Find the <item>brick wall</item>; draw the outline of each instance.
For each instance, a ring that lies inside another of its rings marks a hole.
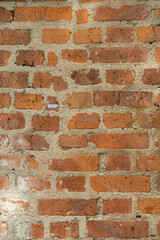
[[[0,216],[0,239],[42,239],[47,240],[55,238],[70,239],[74,238],[81,239],[131,239],[156,240],[160,239],[160,118],[160,95],[159,91],[160,81],[160,0],[24,0],[0,0]]]

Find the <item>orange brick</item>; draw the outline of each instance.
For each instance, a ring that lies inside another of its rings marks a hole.
[[[15,100],[15,108],[22,109],[26,109],[41,110],[43,106],[43,101],[44,101],[42,96],[41,95],[25,93],[16,93]]]
[[[100,43],[102,42],[101,29],[99,28],[97,28],[92,29],[81,29],[76,31],[78,32],[73,33],[73,42],[76,44],[91,44]]]
[[[88,22],[88,10],[86,9],[81,9],[77,11],[76,12],[77,20],[77,24],[83,24]]]
[[[49,164],[49,168],[50,170],[59,171],[94,171],[98,170],[99,164],[99,157],[96,155],[77,155],[73,158],[59,159],[52,159],[51,163],[50,161]],[[80,163],[82,164],[79,164]]]
[[[9,94],[7,93],[0,93],[0,108],[2,108],[9,107],[11,104],[11,99]]]
[[[40,21],[44,20],[48,22],[53,21],[62,21],[62,20],[66,21],[70,21],[72,18],[72,9],[68,7],[15,7],[14,10],[14,21],[16,22],[21,21],[25,22],[29,21],[33,22],[36,21]]]
[[[103,121],[106,128],[131,128],[133,127],[133,123],[132,114],[128,113],[105,113],[103,116]]]
[[[63,44],[67,43],[70,38],[71,32],[70,30],[66,29],[43,29],[43,33],[42,42],[52,44],[50,43]]]
[[[53,52],[48,52],[48,65],[46,66],[54,66],[55,67],[56,66],[58,61],[58,57],[56,56],[55,52],[51,51]]]
[[[4,66],[8,65],[9,60],[11,56],[11,52],[9,51],[0,50],[0,66]]]
[[[158,215],[160,214],[160,198],[139,198],[138,201],[138,211],[143,214],[147,214]]]
[[[90,182],[92,187],[94,191],[99,192],[150,192],[150,177],[142,176],[104,176],[100,175],[102,176],[91,176],[90,178]]]
[[[98,128],[99,126],[100,121],[100,117],[99,114],[95,113],[88,115],[90,114],[84,113],[79,113],[74,116],[73,116],[71,120],[69,120],[68,124],[68,128],[71,129],[91,129]]]
[[[13,13],[10,11],[6,9],[1,7],[0,10],[0,22],[11,22],[13,19]]]
[[[72,93],[72,96],[71,94],[67,94],[67,99],[62,102],[64,104],[65,104],[69,105],[69,109],[79,108],[90,107],[91,107],[91,93],[89,92],[81,92],[77,93]]]
[[[52,83],[52,75],[49,73],[36,72],[34,76],[34,83],[33,81],[34,88],[50,88],[50,87]]]
[[[149,137],[147,133],[123,133],[125,134],[117,133],[92,133],[89,138],[89,141],[95,144],[96,144],[97,148],[116,149],[145,149],[149,148]]]
[[[148,155],[140,154],[136,162],[136,167],[137,171],[160,171],[159,160],[160,162],[160,156],[158,155]]]
[[[38,162],[36,160],[34,155],[30,155],[26,156],[26,167],[28,171],[32,171],[36,169],[38,169]]]
[[[134,78],[133,71],[129,69],[117,70],[118,69],[111,70],[113,69],[107,69],[106,72],[106,82],[111,84],[114,85],[124,85],[133,84],[135,80]]]
[[[2,191],[7,190],[8,186],[8,177],[3,175],[0,175],[0,191]]]

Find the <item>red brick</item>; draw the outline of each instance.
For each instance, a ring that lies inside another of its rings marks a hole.
[[[30,42],[30,38],[31,32],[28,30],[0,30],[0,45],[28,45]]]
[[[160,160],[160,156],[158,155],[148,155],[140,154],[139,157],[136,162],[136,167],[137,171],[160,171],[160,167],[159,164]]]
[[[85,216],[83,215],[94,216],[96,213],[97,215],[97,204],[96,200],[92,199],[91,200],[81,199],[39,199],[38,204],[38,214],[41,215],[47,215],[51,216],[54,215],[67,216],[65,215],[74,216]]]
[[[44,52],[42,51],[25,50],[24,50],[20,50],[16,53],[18,54],[16,58],[16,64],[20,66],[28,66],[32,67],[35,66],[42,65],[45,59],[44,56]]]
[[[27,93],[23,93],[17,92],[15,98],[15,108],[20,109],[26,109],[41,110],[43,106],[43,102],[44,100],[42,96],[40,95]]]
[[[7,148],[8,148],[9,144],[9,139],[7,135],[1,135],[0,138],[0,150]]]
[[[0,72],[0,87],[5,88],[21,88],[19,89],[23,88],[27,88],[28,86],[28,79],[29,73],[27,72],[16,72],[18,73],[12,72]]]
[[[49,149],[49,145],[46,141],[45,138],[37,134],[21,134],[23,135],[17,134],[12,137],[12,147],[15,149],[33,150],[42,150]]]
[[[159,42],[160,40],[160,27],[138,27],[136,28],[137,38],[138,42]]]
[[[156,62],[160,62],[160,47],[157,47],[155,50],[155,60]]]
[[[36,21],[40,21],[44,20],[48,22],[53,21],[62,21],[62,20],[66,21],[70,21],[72,18],[72,9],[69,7],[15,7],[14,10],[14,21],[18,22],[19,21],[27,22],[29,21],[33,22]]]
[[[15,113],[11,114],[7,113],[0,113],[0,128],[7,129],[7,130],[16,129],[23,129],[25,126],[25,119],[23,114],[19,113]]]
[[[24,191],[36,190],[37,191],[49,190],[51,189],[51,185],[49,181],[46,179],[41,177],[31,176],[19,176],[17,182],[18,189]]]
[[[50,88],[50,87],[52,83],[52,75],[49,73],[36,72],[34,76],[34,83],[33,81],[34,88]]]
[[[9,60],[11,56],[11,52],[9,51],[0,50],[0,66],[4,66],[8,65]]]
[[[39,223],[30,223],[29,226],[28,232],[29,238],[33,239],[42,238],[43,238],[44,234],[44,228],[42,223],[37,224]]]
[[[58,76],[54,77],[53,78],[53,87],[54,91],[62,91],[68,89],[68,84],[62,77]]]
[[[69,193],[70,192],[85,192],[85,177],[81,176],[66,176],[58,178],[57,183],[57,191],[63,191],[61,190],[67,189]]]
[[[11,99],[9,93],[0,93],[0,108],[2,108],[9,107],[11,104]]]
[[[160,235],[160,220],[157,225],[157,231],[159,237]]]
[[[47,99],[47,101],[45,109],[48,111],[53,111],[51,110],[55,111],[59,111],[59,104],[56,97],[48,96]]]
[[[6,198],[0,198],[0,214],[3,215],[8,215],[23,214],[28,213],[29,207],[29,203],[27,202],[25,202],[21,200],[14,200]]]
[[[101,29],[99,28],[97,28],[92,29],[80,29],[73,33],[73,42],[76,44],[91,44],[100,43],[102,42]]]
[[[117,198],[111,199],[110,198],[108,199],[103,200],[103,214],[111,214],[120,213],[118,214],[132,213],[132,199],[119,199]]]
[[[133,71],[129,69],[118,70],[116,69],[107,69],[106,72],[106,82],[111,84],[114,85],[124,85],[133,84],[135,80],[134,78]]]
[[[105,48],[94,48],[90,49],[90,60],[94,63],[127,63],[125,62],[131,63],[146,62],[148,59],[148,49],[145,47],[109,47]]]
[[[0,175],[0,191],[2,191],[7,190],[8,186],[8,177],[3,175]]]
[[[132,27],[118,28],[112,28],[108,27],[106,30],[106,42],[110,43],[127,42],[132,42],[134,40],[133,29]]]
[[[104,169],[106,170],[113,171],[117,171],[122,170],[127,171],[125,170],[130,170],[131,165],[131,161],[129,156],[124,154],[120,154],[118,155],[108,155],[106,161],[104,165],[105,165]]]
[[[6,9],[1,7],[0,10],[0,22],[11,22],[13,19],[13,12],[10,11]]]
[[[122,7],[118,9],[114,9],[108,6],[98,6],[96,10],[96,12],[93,18],[94,21],[122,21],[139,20],[143,20],[149,15],[151,11],[150,6],[142,5],[135,5],[131,6],[127,5],[126,6],[122,6]]]
[[[116,149],[145,149],[149,148],[149,135],[146,133],[96,133],[92,133],[89,138],[89,141],[95,144],[96,144],[97,148]]]
[[[103,116],[103,121],[106,128],[131,128],[133,127],[133,123],[132,114],[128,113],[104,113]]]
[[[62,55],[62,59],[72,62],[77,63],[86,63],[88,60],[88,55],[86,50],[82,49],[75,49],[69,50],[70,49],[66,50],[62,50],[61,55]]]
[[[148,69],[144,69],[144,73],[142,78],[142,82],[145,84],[152,85],[159,85],[160,83],[160,73],[159,69],[154,69],[156,68],[151,69],[152,68]]]
[[[90,182],[92,187],[94,191],[99,192],[150,192],[150,177],[142,176],[104,176],[100,175],[102,176],[91,176],[90,178]]]
[[[143,91],[139,92],[141,91],[94,91],[93,94],[93,104],[96,106],[115,106],[113,105],[122,106],[143,107],[151,107],[152,105],[152,92]]]
[[[138,123],[141,128],[149,129],[153,128],[160,129],[160,123],[159,125],[160,119],[160,114],[158,113],[154,113],[152,114],[138,114],[137,119]]]
[[[59,129],[59,117],[53,116],[54,117],[46,116],[34,115],[32,118],[32,126],[34,130],[43,131],[58,131]]]
[[[93,2],[100,2],[104,0],[80,0],[80,3]]]
[[[64,148],[82,148],[87,147],[87,139],[86,135],[80,135],[82,136],[75,135],[71,136],[65,135],[60,135],[59,138],[59,140],[58,140],[61,147]]]
[[[107,221],[93,220],[87,222],[88,237],[108,237],[106,238],[110,237],[115,238],[113,237],[120,238],[139,238],[148,237],[149,235],[149,225],[147,221]]]
[[[99,164],[99,157],[96,155],[77,155],[73,158],[59,159],[52,159],[52,160],[49,164],[49,168],[50,170],[59,171],[94,171],[98,170]],[[79,164],[80,163],[82,164]]]
[[[20,155],[10,154],[8,155],[0,155],[0,170],[16,170],[23,169],[23,155]]]
[[[139,198],[138,201],[138,211],[143,214],[147,214],[158,215],[160,214],[160,198]]]
[[[95,113],[88,115],[90,114],[84,113],[79,113],[74,116],[73,116],[71,120],[69,120],[68,124],[68,128],[71,129],[94,129],[99,127],[100,119],[100,118],[99,114]]]
[[[77,24],[83,24],[88,22],[88,10],[86,9],[81,9],[76,11],[77,20]]]
[[[81,70],[76,70],[72,72],[71,78],[76,81],[74,82],[79,85],[92,85],[101,83],[102,81],[99,76],[99,70],[97,69],[81,69],[83,70],[79,69]]]
[[[42,42],[50,44],[53,43],[59,44],[63,44],[67,43],[70,38],[71,32],[70,30],[66,29],[43,29],[43,31]]]
[[[157,94],[156,99],[156,105],[159,106],[160,106],[160,94]]]
[[[46,66],[55,66],[53,67],[57,66],[58,58],[55,53],[56,52],[51,51],[53,52],[48,52],[48,65]]]
[[[38,162],[36,160],[34,155],[30,155],[26,156],[26,165],[27,171],[34,171],[32,170],[38,169]]]
[[[80,108],[91,107],[91,93],[89,92],[79,92],[77,93],[67,94],[67,99],[62,102],[64,104],[65,104],[69,105],[69,109]]]
[[[3,240],[3,238],[7,238],[8,234],[8,224],[4,222],[0,222],[0,236]]]
[[[79,227],[77,222],[53,222],[55,223],[50,223],[50,235],[52,238],[56,237],[65,239],[66,238],[78,238],[79,234]]]

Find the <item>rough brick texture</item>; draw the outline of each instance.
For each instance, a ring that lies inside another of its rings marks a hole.
[[[57,239],[98,240],[107,239],[118,240],[159,240],[160,234],[160,98],[160,0],[13,0],[0,0],[0,239],[11,240],[46,240]]]

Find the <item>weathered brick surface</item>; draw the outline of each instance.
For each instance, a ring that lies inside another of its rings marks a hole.
[[[159,154],[160,146],[160,93],[159,89],[160,81],[160,28],[159,24],[160,16],[160,0],[132,0],[128,1],[116,0],[0,0],[0,239],[12,240],[31,239],[77,239],[81,240],[102,239],[129,239],[158,240],[160,236],[160,175],[160,158]]]

